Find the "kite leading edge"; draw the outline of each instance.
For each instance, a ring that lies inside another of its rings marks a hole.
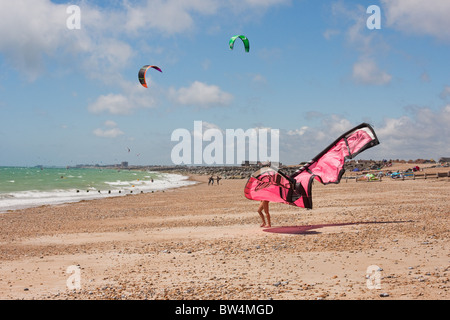
[[[159,72],[163,72],[162,71],[158,66],[146,65],[139,70],[138,75],[139,80],[142,86],[143,86],[146,88],[148,88],[148,85],[147,85],[145,76],[148,69],[151,68],[152,68],[159,71]]]
[[[242,41],[244,45],[246,53],[247,52],[249,52],[250,47],[248,38],[246,36],[242,35],[238,35],[231,37],[231,38],[229,42],[229,46],[231,50],[234,48],[234,44],[237,38],[240,38]]]

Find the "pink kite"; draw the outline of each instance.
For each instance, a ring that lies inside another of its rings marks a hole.
[[[379,141],[372,127],[368,124],[362,123],[342,135],[329,146],[289,177],[280,171],[270,167],[264,167],[252,174],[247,183],[244,190],[246,198],[253,200],[266,200],[272,202],[284,203],[305,208],[312,209],[312,184],[314,179],[324,184],[334,183],[338,184],[345,171],[344,166],[345,160],[351,159],[363,151],[379,144]]]

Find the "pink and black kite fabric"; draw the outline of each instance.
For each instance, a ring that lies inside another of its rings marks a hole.
[[[289,204],[305,208],[312,209],[312,184],[314,179],[324,184],[335,183],[339,183],[341,178],[345,171],[344,166],[345,160],[351,159],[363,151],[379,144],[379,141],[372,127],[368,124],[362,123],[342,135],[329,146],[310,161],[289,177],[280,171],[270,167],[264,167],[252,174],[247,183],[244,190],[246,198],[253,200],[264,200]]]

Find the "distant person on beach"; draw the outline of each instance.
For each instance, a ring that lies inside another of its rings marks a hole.
[[[212,184],[213,186],[214,182],[214,178],[212,174],[209,179],[208,185]]]
[[[271,227],[270,215],[269,212],[269,201],[263,200],[260,204],[258,210],[258,212],[262,220],[262,223],[260,227]],[[267,225],[264,216],[263,211],[265,212],[267,220]]]
[[[217,185],[219,185],[219,182],[221,179],[219,175],[218,174],[216,179],[217,181]]]

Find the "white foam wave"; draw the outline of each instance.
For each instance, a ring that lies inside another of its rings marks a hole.
[[[10,210],[14,210],[45,205],[51,205],[75,202],[83,200],[97,199],[114,196],[123,196],[131,193],[135,194],[142,193],[146,193],[154,191],[158,191],[195,184],[195,182],[187,180],[187,177],[175,174],[159,174],[160,178],[154,180],[153,182],[145,180],[107,182],[107,184],[114,188],[110,190],[98,190],[94,188],[89,188],[85,190],[63,190],[41,191],[25,191],[6,194],[0,194],[0,214]]]

